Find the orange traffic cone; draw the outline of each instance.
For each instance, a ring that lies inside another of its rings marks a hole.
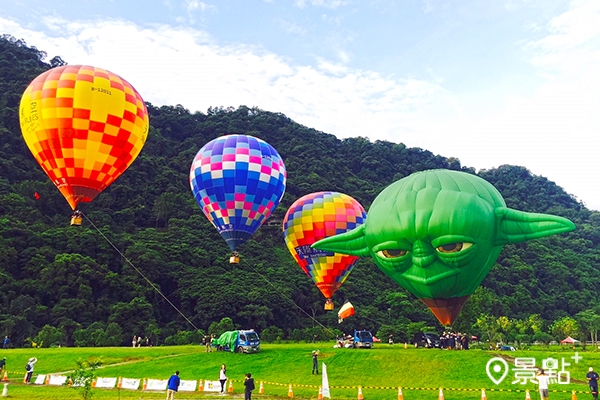
[[[292,384],[289,384],[288,395],[289,398],[293,398],[294,396],[293,391]]]
[[[6,382],[8,381],[8,377],[6,369],[4,372],[3,381]]]
[[[93,380],[91,386],[92,384],[92,388],[95,388],[97,383],[97,381],[95,380]]]
[[[440,387],[439,391],[438,400],[444,400],[444,396],[442,388]]]
[[[572,399],[570,400],[577,400],[577,398],[575,390],[573,390],[572,393]]]
[[[203,385],[203,381],[201,378],[199,381],[198,387],[198,391],[202,391],[204,390]]]
[[[402,394],[402,389],[400,386],[398,389],[398,399],[396,400],[404,400],[403,393]]]
[[[526,394],[525,399],[527,400],[531,400],[531,396],[530,395],[529,389],[526,389]]]
[[[50,375],[48,375],[50,374],[46,375],[45,384],[48,385],[50,381]]]
[[[319,386],[318,399],[319,400],[323,400],[323,393],[322,386]]]
[[[144,377],[143,382],[142,390],[146,390],[147,388],[147,379],[145,378]]]
[[[120,388],[118,389],[122,388],[122,377],[119,377],[118,379],[117,388]]]
[[[23,381],[23,383],[27,383],[27,373],[25,373]]]
[[[485,390],[486,389],[482,388],[481,396],[481,400],[487,400],[487,396],[486,395]]]
[[[262,380],[260,383],[259,392],[259,394],[264,394],[264,385]]]
[[[364,400],[364,397],[362,391],[362,389],[359,385],[358,390],[358,395],[357,399],[360,400]]]
[[[235,392],[234,391],[231,379],[229,382],[228,392],[231,393]]]
[[[71,376],[69,376],[68,383],[69,386],[73,385],[73,381]]]

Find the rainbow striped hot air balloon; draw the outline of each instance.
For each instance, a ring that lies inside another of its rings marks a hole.
[[[317,192],[302,197],[292,204],[285,216],[283,223],[283,231],[286,244],[288,249],[304,272],[311,278],[328,301],[324,307],[331,310],[333,306],[331,299],[334,294],[345,281],[359,257],[323,251],[311,248],[312,244],[321,239],[351,230],[364,223],[366,216],[365,210],[356,200],[349,196],[338,192]]]
[[[33,80],[23,94],[20,105],[20,121],[23,138],[36,160],[66,199],[74,211],[80,202],[90,202],[124,172],[139,154],[147,138],[149,123],[147,109],[139,93],[127,82],[117,75],[106,70],[84,65],[66,65],[48,70]]]
[[[247,135],[233,134],[216,138],[200,149],[193,160],[190,171],[190,184],[192,192],[206,217],[215,227],[234,253],[230,259],[231,263],[238,262],[236,248],[248,240],[252,235],[266,220],[279,203],[285,191],[286,171],[282,158],[274,148],[263,140]]]

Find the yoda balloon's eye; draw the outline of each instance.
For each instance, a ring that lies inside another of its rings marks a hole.
[[[459,252],[470,247],[473,243],[465,242],[456,242],[458,243],[453,243],[440,246],[437,247],[436,250],[441,253],[454,253]]]
[[[390,259],[393,258],[398,258],[403,256],[407,254],[408,252],[407,250],[393,249],[388,249],[390,250],[386,250],[378,251],[377,254],[382,257]]]

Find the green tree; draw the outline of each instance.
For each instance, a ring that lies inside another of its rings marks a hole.
[[[210,325],[208,332],[211,335],[215,334],[217,338],[218,337],[223,333],[227,331],[231,331],[236,329],[231,318],[227,317],[223,317],[218,323],[215,322]]]
[[[51,347],[60,345],[64,343],[64,332],[57,328],[49,325],[45,325],[36,336],[33,340],[38,343],[38,347]]]
[[[479,314],[481,315],[477,318],[476,325],[482,332],[486,334],[487,340],[491,342],[495,342],[497,338],[498,330],[499,332],[500,327],[497,321],[496,317],[488,314]]]
[[[585,343],[585,338],[588,334],[593,346],[598,342],[598,332],[600,329],[600,315],[593,309],[587,309],[576,314],[574,318],[578,323],[582,334],[581,338]]]
[[[80,359],[76,361],[77,368],[72,375],[73,384],[78,388],[80,394],[84,400],[91,399],[93,395],[92,388],[92,383],[97,376],[96,371],[102,364],[100,360],[96,361],[86,361]]]
[[[574,318],[566,316],[554,321],[550,327],[550,332],[553,337],[557,342],[569,336],[577,338],[580,331],[579,323]]]
[[[283,330],[275,326],[271,326],[261,331],[260,334],[261,341],[269,342],[270,343],[280,341],[284,338],[284,335]]]

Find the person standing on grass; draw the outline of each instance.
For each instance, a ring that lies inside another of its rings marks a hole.
[[[178,390],[180,383],[179,371],[175,371],[175,373],[169,378],[167,386],[167,395],[166,400],[174,400],[175,398],[175,394]]]
[[[251,400],[252,391],[255,389],[254,378],[252,378],[251,373],[247,373],[245,377],[244,385],[245,387],[245,400]]]
[[[26,370],[27,372],[26,376],[25,381],[26,384],[30,384],[31,379],[34,371],[34,365],[37,361],[37,358],[33,357],[31,358],[30,358],[26,366]]]
[[[590,390],[593,397],[593,400],[597,400],[598,398],[598,379],[600,378],[598,374],[594,371],[592,367],[589,367],[589,371],[586,376],[586,378],[589,384]]]
[[[549,396],[548,394],[548,390],[549,376],[545,374],[544,370],[542,368],[537,375],[536,379],[538,383],[539,391],[541,398],[541,400],[548,400]]]
[[[206,335],[204,338],[205,344],[206,352],[211,352],[212,350],[212,342],[211,337],[210,335]]]
[[[223,363],[219,373],[219,380],[221,384],[221,393],[225,393],[225,385],[227,381],[226,371],[226,367]]]
[[[318,358],[319,352],[318,350],[314,350],[312,353],[313,366],[312,369],[312,374],[319,374],[318,367]]]

